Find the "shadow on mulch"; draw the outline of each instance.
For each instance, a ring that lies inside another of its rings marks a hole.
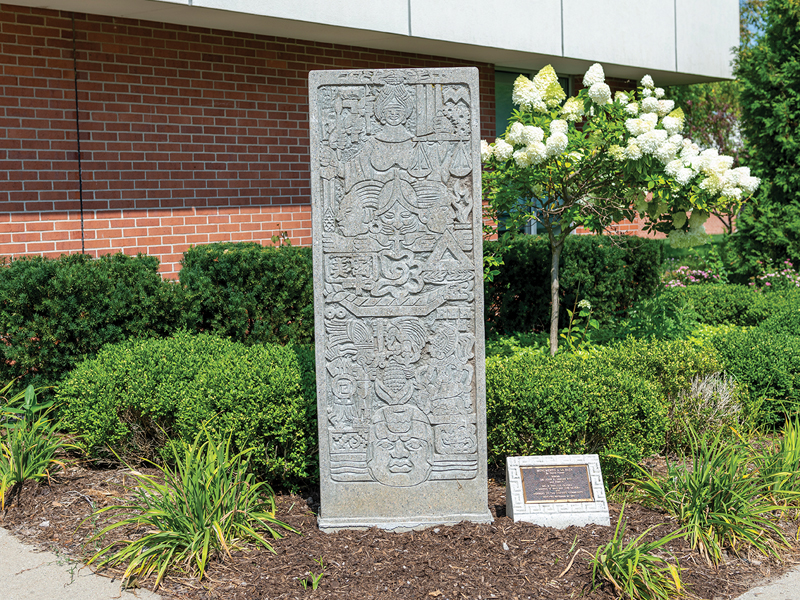
[[[593,589],[589,556],[611,539],[621,506],[610,504],[612,527],[590,526],[559,530],[514,522],[505,516],[505,488],[500,471],[488,484],[489,506],[495,519],[492,525],[463,524],[436,527],[417,532],[393,533],[375,529],[324,534],[316,526],[317,497],[314,492],[300,495],[282,494],[277,496],[278,517],[301,531],[302,535],[289,534],[274,543],[276,555],[257,548],[234,554],[233,558],[214,562],[202,583],[174,572],[157,591],[165,598],[195,600],[219,599],[234,600],[317,598],[357,600],[380,599],[414,599],[441,600],[501,598],[513,600],[583,598],[605,600],[615,597],[609,586]],[[47,485],[28,482],[0,514],[0,525],[30,543],[84,560],[99,548],[87,539],[103,525],[88,518],[94,509],[126,501],[126,486],[135,483],[123,470],[90,470],[72,466],[68,472]],[[727,557],[726,563],[712,569],[680,540],[668,549],[679,559],[685,584],[694,596],[718,600],[734,598],[764,578],[775,575],[792,566],[791,560],[782,562],[756,554]],[[663,537],[675,526],[669,516],[633,504],[625,508],[629,536],[638,536],[652,526],[658,526],[647,538]],[[300,580],[320,571],[319,558],[326,568],[318,590],[304,589]],[[120,531],[118,536],[135,535],[134,530]],[[797,523],[785,522],[794,531]]]

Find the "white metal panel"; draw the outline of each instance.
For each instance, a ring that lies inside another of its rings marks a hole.
[[[493,48],[499,48],[557,56],[561,55],[561,0],[410,0],[411,12],[411,35],[423,38],[449,41]]]
[[[739,44],[739,3],[729,0],[676,0],[677,10],[677,70],[681,72],[705,75],[717,78],[732,78],[731,62],[733,55],[730,49]]]
[[[595,62],[634,66],[654,70],[676,70],[674,2],[661,0],[563,0],[564,18],[564,54],[568,57],[588,60]],[[717,50],[709,46],[707,51],[712,52]]]

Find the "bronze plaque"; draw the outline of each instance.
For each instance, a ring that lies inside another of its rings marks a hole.
[[[525,504],[540,503],[581,502],[593,502],[594,498],[589,474],[588,465],[575,465],[521,467],[524,498]]]

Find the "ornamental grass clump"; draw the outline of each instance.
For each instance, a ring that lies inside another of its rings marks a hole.
[[[63,467],[63,463],[56,459],[56,454],[67,446],[57,434],[61,424],[48,418],[53,402],[39,404],[36,399],[37,391],[31,385],[10,399],[1,396],[16,382],[13,381],[0,390],[0,397],[6,402],[0,411],[0,509],[4,509],[6,496],[9,491],[28,480],[38,481],[49,478],[54,467]]]
[[[559,262],[566,238],[579,226],[600,233],[622,219],[634,220],[638,216],[644,221],[646,230],[665,232],[674,248],[701,245],[709,239],[703,225],[711,212],[722,207],[736,211],[761,183],[745,167],[733,168],[733,157],[719,155],[716,149],[704,150],[684,135],[684,114],[647,75],[638,89],[612,94],[601,65],[595,63],[583,77],[584,89],[564,102],[566,96],[551,65],[546,66],[531,80],[521,75],[514,84],[512,100],[517,106],[505,135],[491,144],[482,141],[481,156],[486,169],[483,179],[483,197],[487,200],[489,217],[508,232],[507,239],[533,219],[546,235],[551,248],[551,354],[557,353],[560,292]]]
[[[721,562],[723,549],[728,548],[738,554],[742,547],[752,547],[763,554],[778,557],[777,545],[788,545],[787,540],[773,519],[773,512],[782,510],[770,497],[770,489],[774,481],[752,467],[761,460],[752,455],[747,446],[738,442],[723,441],[719,436],[693,436],[690,451],[691,461],[677,462],[667,461],[667,476],[656,476],[639,467],[643,477],[631,480],[645,500],[675,517],[685,530],[689,542],[711,565]]]
[[[158,586],[170,568],[176,568],[202,579],[212,556],[221,559],[235,551],[244,549],[247,542],[252,542],[276,553],[267,538],[281,539],[280,528],[299,533],[275,517],[274,492],[265,482],[256,482],[249,469],[252,448],[231,456],[230,439],[217,443],[205,429],[180,452],[174,450],[173,467],[154,465],[159,471],[158,477],[132,470],[137,486],[131,504],[110,506],[96,511],[93,518],[109,511],[124,518],[108,526],[94,536],[96,540],[118,528],[132,526],[145,529],[145,535],[139,539],[113,542],[96,553],[89,562],[102,566],[126,565],[122,579],[124,584],[156,574],[154,589]]]
[[[642,541],[655,527],[650,528],[636,538],[624,543],[626,526],[623,520],[624,509],[623,505],[613,539],[607,544],[599,547],[591,562],[593,586],[599,580],[604,580],[612,584],[618,597],[642,600],[666,600],[683,594],[684,588],[681,581],[679,564],[673,564],[658,554],[665,546],[681,537],[683,532],[679,530],[654,541],[643,543]]]
[[[795,416],[786,420],[780,440],[759,458],[757,465],[760,474],[768,484],[769,490],[776,502],[796,502],[800,493],[800,417]]]

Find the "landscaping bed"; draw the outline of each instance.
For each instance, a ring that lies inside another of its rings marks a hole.
[[[608,599],[617,597],[609,584],[594,590],[589,556],[612,538],[622,505],[610,502],[612,527],[590,526],[560,530],[515,522],[505,516],[505,488],[502,472],[490,473],[488,496],[494,524],[483,525],[463,523],[455,526],[442,526],[417,532],[393,533],[376,529],[325,534],[316,527],[317,491],[277,494],[277,517],[295,527],[302,535],[288,533],[273,543],[277,554],[253,547],[222,561],[213,560],[202,582],[173,571],[157,590],[164,598],[201,599],[222,598],[236,600],[295,598],[435,598],[439,600],[462,598],[583,598]],[[87,539],[103,525],[89,518],[93,509],[123,502],[131,492],[125,486],[135,483],[125,469],[89,469],[71,464],[66,472],[53,478],[50,485],[29,481],[10,498],[0,518],[0,525],[26,542],[85,562],[100,545]],[[667,547],[681,564],[683,583],[696,598],[733,599],[761,580],[786,571],[800,556],[796,551],[786,550],[781,562],[745,548],[740,556],[726,554],[720,566],[711,567],[680,538]],[[626,540],[657,526],[644,540],[659,538],[676,528],[671,516],[630,503],[623,510],[628,524]],[[317,590],[303,587],[301,580],[320,573],[320,558],[325,568]],[[785,519],[780,524],[789,539],[794,539],[799,522]],[[108,540],[137,537],[134,529],[121,529]],[[121,571],[105,568],[103,575],[119,578]],[[152,588],[153,577],[140,585]]]

